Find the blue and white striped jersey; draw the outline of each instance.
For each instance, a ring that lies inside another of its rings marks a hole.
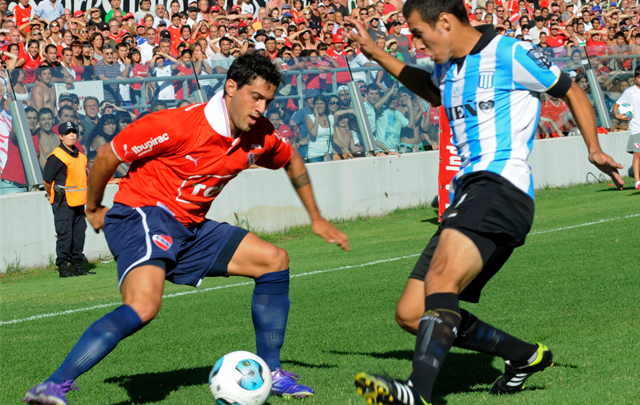
[[[533,198],[533,180],[527,160],[533,145],[533,137],[538,124],[540,109],[539,93],[548,91],[561,79],[561,72],[546,56],[531,44],[506,37],[496,35],[494,31],[487,29],[473,51],[462,60],[452,60],[442,65],[436,65],[431,79],[440,90],[441,99],[451,125],[454,143],[462,160],[461,169],[452,182],[452,189],[455,193],[455,183],[462,175],[480,171],[494,172],[506,179]]]

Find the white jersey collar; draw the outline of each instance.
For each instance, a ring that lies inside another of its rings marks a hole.
[[[204,110],[205,116],[209,124],[215,132],[224,137],[231,137],[229,122],[229,118],[223,96],[223,90],[214,95],[212,99],[208,102]]]

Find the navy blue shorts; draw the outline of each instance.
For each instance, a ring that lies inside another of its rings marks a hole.
[[[160,206],[150,206],[135,208],[116,203],[107,212],[104,223],[105,238],[117,264],[119,289],[129,271],[150,262],[164,264],[166,268],[166,280],[176,284],[198,286],[205,276],[227,276],[227,266],[238,246],[248,231],[225,223],[207,220],[191,228],[186,227],[176,219],[170,211]]]

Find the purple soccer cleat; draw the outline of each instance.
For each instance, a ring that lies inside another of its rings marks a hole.
[[[303,398],[313,396],[315,393],[312,388],[298,384],[300,377],[294,373],[282,370],[279,366],[272,373],[273,382],[272,389],[272,394],[286,398]]]
[[[75,386],[75,380],[68,380],[59,385],[52,382],[45,382],[37,385],[26,393],[22,401],[32,404],[69,405],[65,397],[66,393],[71,390],[79,390],[79,388]]]

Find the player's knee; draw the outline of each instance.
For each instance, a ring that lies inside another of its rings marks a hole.
[[[399,326],[410,333],[415,334],[417,333],[420,317],[421,314],[403,307],[400,303],[396,308],[395,319]]]
[[[432,263],[426,276],[425,281],[428,293],[447,292],[459,292],[460,281],[457,277],[453,277],[447,269],[444,263]]]
[[[156,317],[159,312],[161,305],[161,299],[138,299],[128,303],[124,303],[131,307],[138,315],[143,323],[146,324],[152,321]]]
[[[270,249],[267,255],[267,265],[264,273],[268,273],[275,272],[285,270],[289,268],[289,260],[288,253],[283,249],[273,245],[271,245]]]

